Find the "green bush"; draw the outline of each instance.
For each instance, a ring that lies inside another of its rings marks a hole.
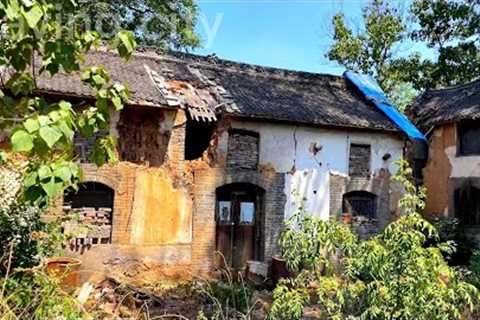
[[[50,277],[42,268],[37,268],[20,274],[15,274],[7,279],[3,279],[0,283],[4,289],[0,298],[0,313],[5,320],[34,319],[32,320],[55,319],[75,320],[80,319],[91,319],[91,318],[76,299],[61,289],[58,278]]]
[[[394,180],[403,184],[406,193],[399,204],[407,214],[391,224],[380,234],[369,240],[361,241],[347,228],[337,222],[324,222],[300,212],[287,223],[287,230],[283,233],[281,243],[284,247],[284,257],[290,267],[303,269],[295,279],[281,281],[274,291],[274,300],[270,316],[274,319],[300,319],[303,307],[315,304],[328,319],[396,319],[405,320],[416,319],[421,320],[460,319],[463,313],[473,309],[479,298],[478,290],[472,285],[463,281],[459,273],[450,267],[445,260],[443,254],[450,254],[454,249],[451,243],[440,243],[438,231],[416,211],[424,207],[425,190],[414,185],[410,179],[411,171],[405,162],[399,162],[400,170]],[[431,244],[430,239],[436,239],[435,243]]]

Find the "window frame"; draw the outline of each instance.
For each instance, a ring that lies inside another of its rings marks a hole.
[[[466,133],[464,132],[473,127],[477,127],[480,132],[480,120],[465,120],[456,123],[456,143],[457,151],[456,156],[459,157],[469,157],[480,156],[480,148],[479,146],[479,150],[471,153],[468,153],[463,150],[462,137],[462,133]]]

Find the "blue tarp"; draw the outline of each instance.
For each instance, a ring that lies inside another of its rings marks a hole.
[[[370,101],[380,110],[393,122],[406,134],[412,139],[424,141],[427,141],[426,137],[413,125],[407,117],[401,113],[391,104],[383,91],[372,77],[365,75],[355,73],[351,71],[346,71],[343,76],[349,81]]]

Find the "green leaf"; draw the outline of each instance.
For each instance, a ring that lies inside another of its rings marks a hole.
[[[38,170],[38,176],[40,180],[44,180],[44,179],[52,177],[52,171],[50,167],[46,165],[42,165]]]
[[[4,151],[0,151],[0,165],[4,164],[7,161],[8,157],[7,153]]]
[[[26,130],[30,133],[32,133],[36,131],[40,128],[39,121],[35,119],[29,118],[23,124]]]
[[[23,130],[18,130],[12,135],[11,139],[13,150],[19,152],[28,152],[32,150],[33,148],[33,140],[30,134],[27,132]]]
[[[40,128],[39,133],[40,136],[51,149],[55,143],[60,139],[62,135],[56,129],[49,127],[45,126]]]
[[[115,41],[117,49],[118,52],[121,57],[128,59],[132,54],[136,46],[137,45],[134,37],[132,33],[128,31],[122,31],[117,34],[117,40]]]
[[[28,174],[27,174],[23,182],[25,187],[28,188],[36,184],[38,175],[37,172],[32,172]]]
[[[64,182],[66,183],[70,183],[72,177],[72,173],[69,167],[65,165],[62,165],[55,169],[53,174]]]
[[[121,98],[117,95],[116,95],[114,96],[113,96],[111,100],[114,106],[117,111],[121,110],[123,106]]]
[[[43,16],[43,12],[41,6],[36,4],[28,11],[24,13],[24,16],[30,28],[35,28]]]
[[[49,198],[56,196],[62,188],[62,183],[55,182],[55,178],[53,177],[46,183],[41,183],[42,188],[46,193]]]
[[[40,117],[39,115],[38,121],[39,119],[39,123],[41,127],[49,125],[51,122],[50,118],[48,116],[42,115]]]

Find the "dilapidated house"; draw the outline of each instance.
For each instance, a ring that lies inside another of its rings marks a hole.
[[[468,233],[476,236],[479,243],[478,230],[480,223],[480,79],[471,83],[438,90],[429,90],[419,97],[415,103],[408,110],[409,116],[428,137],[430,142],[429,157],[427,164],[423,171],[424,183],[428,190],[427,199],[426,214],[443,217],[457,217]]]
[[[368,234],[385,225],[397,216],[397,203],[402,191],[389,180],[395,169],[394,161],[403,155],[406,138],[398,127],[343,77],[273,69],[221,60],[215,57],[204,57],[175,53],[167,54],[145,49],[138,51],[127,63],[108,52],[99,51],[88,54],[85,65],[104,65],[113,80],[127,85],[132,93],[130,104],[118,114],[112,114],[109,133],[117,138],[120,162],[113,166],[96,167],[88,161],[93,142],[76,138],[77,151],[84,171],[84,181],[78,192],[66,191],[61,207],[79,213],[92,227],[73,242],[71,249],[81,255],[85,268],[99,270],[128,265],[131,261],[142,262],[141,272],[156,272],[171,275],[203,274],[212,270],[215,264],[215,250],[223,253],[228,264],[237,268],[245,266],[248,261],[268,261],[279,252],[278,241],[285,218],[291,216],[301,204],[308,211],[325,219],[348,212],[366,223],[358,223],[359,231]],[[79,107],[92,98],[93,92],[83,86],[76,75],[59,74],[52,79],[38,79],[38,94],[70,100]]]

